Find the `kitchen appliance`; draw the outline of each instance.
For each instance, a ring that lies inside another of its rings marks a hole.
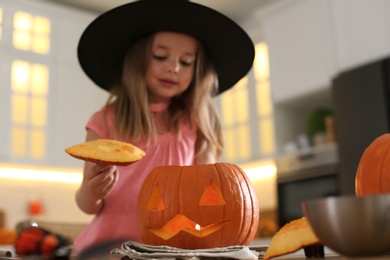
[[[332,149],[325,149],[309,153],[301,153],[282,156],[276,160],[278,173],[277,182],[279,227],[294,219],[301,217],[303,213],[300,205],[302,201],[334,195],[342,195],[355,194],[355,182],[356,170],[363,152],[375,138],[390,131],[390,58],[388,57],[339,73],[332,81],[331,95],[333,103],[334,125],[337,145]]]
[[[338,150],[340,166],[340,188],[342,194],[355,194],[355,182],[356,170],[363,152],[375,138],[385,133],[390,131],[390,58],[384,58],[341,73],[334,78],[332,88],[333,107],[335,118],[335,129],[338,146]]]
[[[325,143],[317,146],[307,147],[299,151],[292,153],[287,153],[280,156],[276,159],[276,163],[278,174],[283,176],[287,175],[292,174],[297,171],[313,168],[325,165],[334,164],[338,163],[337,147],[337,143]]]
[[[286,154],[281,156],[276,159],[277,173],[277,188],[278,210],[278,225],[281,227],[292,220],[297,219],[303,216],[303,212],[301,206],[302,201],[340,194],[339,181],[339,177],[337,147],[336,143],[328,143],[319,146],[315,146],[301,151],[297,153]]]

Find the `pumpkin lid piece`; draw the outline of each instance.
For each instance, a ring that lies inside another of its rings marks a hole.
[[[76,158],[87,161],[104,164],[109,164],[125,166],[135,162],[139,160],[145,156],[145,152],[137,147],[127,143],[114,140],[104,139],[98,139],[96,140],[90,141],[74,145],[64,150],[68,153],[68,154]]]

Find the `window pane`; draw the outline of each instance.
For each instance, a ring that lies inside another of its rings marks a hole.
[[[49,74],[47,66],[42,65],[38,64],[34,64],[32,67],[32,87],[31,91],[32,95],[37,96],[46,96],[48,92],[48,86]]]
[[[226,160],[230,161],[235,159],[235,149],[234,142],[235,138],[234,131],[231,129],[226,129],[224,133],[225,139],[225,145],[224,149]]]
[[[45,156],[45,148],[46,144],[45,139],[45,135],[44,131],[40,130],[32,130],[31,133],[31,137],[30,154],[32,158],[37,159],[43,159]]]
[[[14,32],[13,35],[13,44],[16,49],[27,51],[30,49],[32,39],[30,34],[25,32]]]
[[[23,12],[16,12],[14,18],[13,44],[15,48],[27,51],[31,51],[42,54],[47,54],[50,50],[50,37],[51,25],[50,20],[44,17],[39,16],[33,17],[31,14]]]
[[[275,148],[274,129],[274,125],[273,120],[270,116],[269,118],[264,118],[259,122],[260,136],[260,145],[262,154],[270,154],[275,152]]]
[[[11,83],[12,91],[16,93],[28,94],[29,90],[30,69],[30,63],[17,60],[12,63],[11,73],[12,75]]]
[[[46,125],[47,113],[47,102],[45,98],[32,98],[31,101],[31,124],[34,126],[43,127]]]
[[[236,118],[238,122],[243,123],[247,122],[249,118],[249,105],[248,92],[247,88],[243,88],[245,89],[239,89],[236,94],[235,97],[236,97],[235,101],[235,108]]]
[[[25,125],[27,124],[28,112],[28,97],[23,95],[18,95],[14,94],[13,96],[12,94],[12,120],[13,124],[20,124]]]
[[[272,114],[273,112],[273,106],[272,102],[270,86],[269,81],[265,81],[263,82],[258,82],[256,85],[257,103],[258,115],[261,116],[267,116]]]
[[[248,78],[244,77],[235,85],[232,92],[233,96],[234,96],[232,105],[234,106],[235,122],[236,123],[246,123],[248,120],[249,116],[248,89],[247,91],[248,85]]]
[[[12,127],[11,138],[11,152],[12,156],[19,157],[24,157],[26,154],[26,130],[23,128],[14,127],[13,129]]]
[[[247,124],[239,127],[237,130],[236,136],[238,137],[239,141],[238,148],[239,146],[240,159],[249,159],[250,155],[251,155],[250,140],[250,132],[249,125]]]
[[[30,14],[22,12],[16,12],[14,18],[14,25],[13,40],[13,44],[15,48],[27,51],[30,49],[32,40],[31,37],[32,17]]]
[[[32,27],[32,15],[28,13],[22,12],[16,12],[14,18],[14,29],[18,31],[31,31]]]
[[[35,35],[33,41],[32,46],[32,50],[37,53],[44,54],[45,54],[49,53],[50,49],[50,38],[46,36],[41,36]]]
[[[36,16],[34,20],[34,30],[33,28],[34,34],[49,36],[51,29],[51,25],[50,20],[44,17],[38,16]]]
[[[253,63],[254,67],[255,76],[257,80],[267,80],[269,77],[269,64],[268,49],[266,44],[265,43],[261,43],[256,45],[255,50],[256,52],[254,64]]]
[[[227,92],[229,93],[224,93],[222,97],[221,97],[222,117],[223,123],[225,126],[229,126],[233,125],[235,121],[234,116],[234,105],[232,92]]]

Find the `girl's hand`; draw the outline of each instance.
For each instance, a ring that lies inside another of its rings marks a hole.
[[[76,202],[80,209],[84,212],[88,214],[94,214],[98,213],[101,209],[103,205],[103,201],[113,189],[118,181],[119,175],[116,166],[112,165],[108,165],[96,164],[89,162],[85,162],[83,180],[81,185],[76,194]],[[101,138],[97,133],[92,130],[88,130],[87,133],[86,141],[91,141],[96,139]]]
[[[116,166],[112,165],[106,165],[96,164],[90,168],[84,175],[84,179],[83,181],[90,193],[90,195],[97,199],[104,199],[111,192],[118,180],[118,174]]]
[[[77,192],[76,197],[76,201],[81,210],[88,214],[96,214],[101,208],[103,204],[103,199],[107,197],[108,195],[113,189],[118,181],[119,175],[116,166],[110,165],[94,164],[86,168],[81,186]]]

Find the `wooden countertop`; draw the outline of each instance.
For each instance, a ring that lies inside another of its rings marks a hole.
[[[316,259],[329,260],[390,260],[390,253],[385,255],[376,256],[362,257],[351,257],[341,256],[337,253],[330,249],[326,247],[324,248],[325,258],[306,258],[305,254],[303,249],[297,251],[293,253],[273,258],[270,260],[312,260]],[[262,245],[269,245],[271,241],[271,238],[261,238],[263,239],[254,240],[253,244]]]
[[[347,257],[338,255],[338,254],[331,250],[325,247],[324,251],[325,253],[325,257],[323,258],[306,258],[305,254],[303,249],[293,253],[273,258],[271,259],[274,260],[312,260],[316,259],[329,260],[390,260],[390,253],[385,255],[376,256],[362,257]],[[17,259],[19,260],[23,259],[22,257],[18,257],[14,255],[13,257],[7,257],[3,255],[0,255],[0,260],[13,260]],[[6,247],[4,247],[0,246],[0,251],[13,251],[11,247],[10,246]],[[119,259],[122,257],[113,255],[112,258],[110,255],[109,259],[113,260],[114,259]],[[261,243],[262,242],[268,242],[266,241],[257,241],[257,243],[260,243],[263,245],[266,245],[266,243]]]
[[[390,255],[377,256],[363,257],[354,257],[336,256],[332,256],[328,255],[324,257],[326,258],[307,258],[303,255],[287,255],[283,256],[274,258],[271,258],[275,260],[281,259],[279,260],[303,260],[314,259],[333,260],[390,260]]]

